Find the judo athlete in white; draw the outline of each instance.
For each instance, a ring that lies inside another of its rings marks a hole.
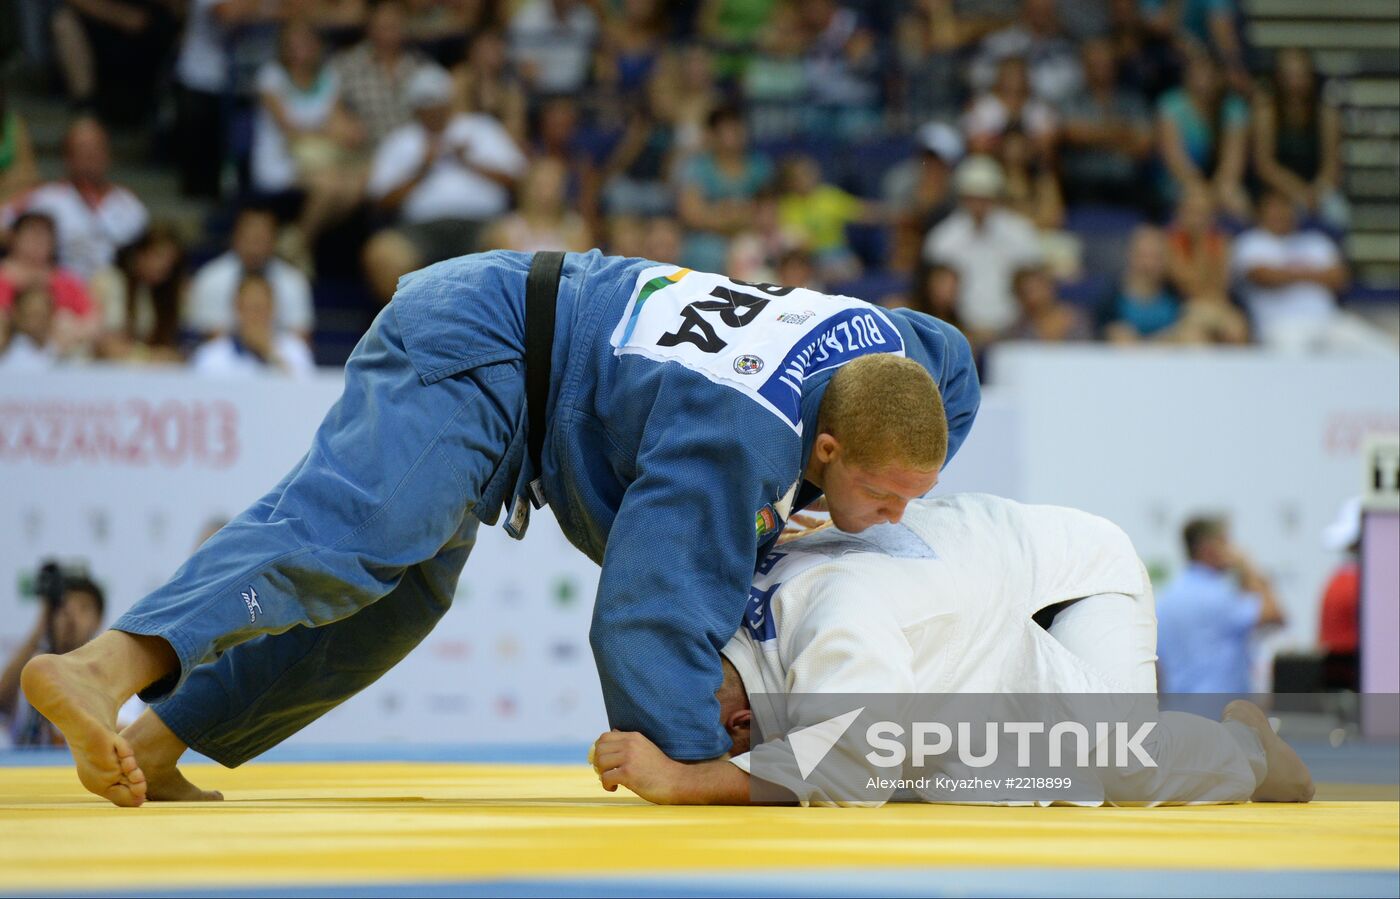
[[[1156,623],[1151,583],[1126,534],[1108,520],[1069,508],[1026,505],[989,495],[966,494],[912,501],[900,523],[881,525],[856,535],[828,528],[785,544],[760,569],[744,624],[725,649],[725,682],[718,692],[722,719],[735,744],[728,758],[689,764],[670,761],[639,733],[604,733],[594,745],[591,760],[606,790],[624,786],[652,802],[673,804],[746,804],[750,803],[749,694],[787,694],[783,734],[818,724],[830,715],[829,707],[804,710],[803,696],[818,694],[1048,694],[1047,703],[1110,693],[1126,715],[1146,714],[1156,722],[1143,744],[1158,765],[1103,769],[1093,803],[1143,804],[1310,800],[1314,788],[1305,764],[1273,731],[1260,708],[1240,699],[1227,705],[1222,723],[1175,711],[1157,714],[1155,668]],[[859,805],[825,790],[818,771],[809,777],[767,766],[761,774],[803,804]]]

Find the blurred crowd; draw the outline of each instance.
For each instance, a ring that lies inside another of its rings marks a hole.
[[[1395,339],[1341,308],[1350,275],[1337,242],[1346,230],[1337,90],[1318,76],[1307,52],[1287,49],[1262,60],[1244,44],[1236,0],[697,0],[18,0],[12,11],[28,63],[50,72],[72,106],[58,179],[42,182],[26,122],[0,89],[0,370],[34,370],[84,358],[184,364],[215,375],[272,368],[296,375],[336,356],[324,348],[326,310],[362,329],[407,271],[456,255],[491,248],[607,251],[918,308],[958,324],[980,351],[1000,340],[1263,344],[1295,351],[1396,352]],[[140,193],[112,180],[112,131],[150,135],[151,156],[177,172],[181,194],[205,213],[194,235],[152,217]]]

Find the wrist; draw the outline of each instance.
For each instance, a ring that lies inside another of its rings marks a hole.
[[[707,780],[705,768],[711,763],[707,761],[697,762],[683,762],[668,759],[669,769],[666,781],[672,786],[665,798],[666,804],[695,805],[707,804],[708,798]]]
[[[669,805],[689,805],[706,804],[703,766],[708,762],[686,762],[673,760],[668,758],[665,764],[665,774],[661,782],[667,786],[663,794],[655,797],[651,801]]]
[[[677,782],[681,785],[680,794],[675,800],[677,804],[700,805],[724,805],[743,804],[747,802],[748,774],[733,764],[725,757],[703,762],[680,766],[686,769]]]
[[[664,805],[695,805],[704,804],[704,788],[698,773],[685,763],[673,762],[673,767],[667,780],[671,787],[667,796],[661,797]]]

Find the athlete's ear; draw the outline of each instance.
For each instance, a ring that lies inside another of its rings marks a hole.
[[[742,708],[731,713],[725,723],[726,730],[733,731],[737,729],[748,730],[751,726],[753,714],[750,708]]]
[[[840,445],[838,440],[828,432],[822,432],[817,435],[813,449],[813,456],[823,464],[829,463],[840,454]]]

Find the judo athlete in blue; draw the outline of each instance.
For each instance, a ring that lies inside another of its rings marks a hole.
[[[38,657],[24,672],[25,695],[66,734],[85,787],[121,805],[150,798],[208,798],[180,779],[173,762],[186,745],[230,767],[262,753],[374,681],[414,648],[447,610],[480,524],[503,522],[515,537],[526,531],[533,483],[573,544],[603,567],[590,636],[611,727],[645,733],[673,759],[696,760],[722,756],[731,743],[718,721],[719,653],[742,619],[756,562],[773,545],[787,518],[821,494],[803,475],[813,470],[819,407],[835,372],[867,355],[890,354],[925,383],[946,412],[946,455],[931,463],[932,474],[866,480],[826,490],[834,521],[849,531],[899,516],[906,501],[932,487],[940,462],[956,453],[977,414],[979,387],[968,344],[956,329],[925,315],[797,288],[752,284],[639,259],[608,257],[595,252],[564,255],[557,295],[540,468],[535,472],[528,443],[527,377],[526,283],[533,261],[529,253],[493,252],[452,259],[406,276],[346,365],[344,395],[329,412],[305,457],[278,485],[204,544],[166,584],[133,606],[108,632],[74,654]],[[153,708],[122,735],[114,731],[115,709],[138,690]],[[822,459],[837,444],[823,434]]]

